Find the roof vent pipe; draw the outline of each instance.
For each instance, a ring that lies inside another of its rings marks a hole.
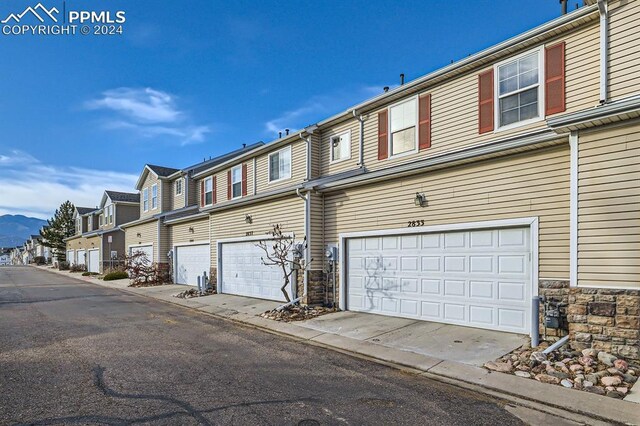
[[[560,0],[561,8],[561,13],[562,15],[566,15],[567,14],[567,10],[568,0]]]
[[[281,131],[278,133],[280,139],[281,137],[282,139],[282,132]]]
[[[400,85],[404,85],[405,75],[406,74],[402,73],[400,75]]]
[[[285,129],[285,133],[288,137],[290,130],[290,129],[286,128],[288,129]]]
[[[383,90],[385,93],[389,91],[389,86],[385,86],[384,88],[383,86]]]
[[[246,148],[246,143],[243,143],[242,146],[244,148]]]

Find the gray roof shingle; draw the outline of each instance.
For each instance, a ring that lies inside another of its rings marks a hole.
[[[106,193],[113,202],[132,202],[136,203],[140,201],[140,193],[129,193],[113,191],[107,190]]]
[[[241,155],[258,147],[265,144],[262,142],[256,142],[258,143],[251,144],[230,152],[183,169],[184,172],[196,174],[204,170],[208,169],[231,159],[237,156]]]
[[[147,167],[148,167],[156,174],[160,177],[167,177],[179,171],[179,169],[176,169],[167,167],[148,164],[147,163]]]

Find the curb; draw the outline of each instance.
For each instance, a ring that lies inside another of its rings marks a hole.
[[[77,276],[62,271],[34,266],[36,268],[62,275],[102,287],[117,290],[188,309],[236,324],[281,336],[296,341],[354,356],[461,388],[486,394],[506,402],[523,406],[569,420],[581,422],[585,424],[611,424],[640,425],[640,408],[637,404],[575,390],[562,388],[520,378],[512,375],[489,371],[479,367],[435,358],[391,348],[334,334],[325,333],[292,324],[273,321],[253,315],[222,309],[217,312],[204,311],[202,306],[192,306],[193,299],[181,299],[171,300],[123,287],[108,285],[94,278]]]

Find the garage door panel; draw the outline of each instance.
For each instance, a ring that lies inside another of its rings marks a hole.
[[[207,244],[196,244],[198,245],[181,246],[175,247],[175,265],[176,269],[175,280],[177,284],[196,286],[198,278],[205,272],[209,275],[210,267],[210,246]]]
[[[99,250],[95,249],[97,250],[89,250],[88,259],[88,271],[90,272],[99,273],[100,263],[100,261]]]
[[[265,255],[264,250],[256,245],[256,242],[231,242],[222,244],[221,249],[221,284],[220,288],[222,293],[233,294],[279,301],[285,301],[281,289],[284,278],[280,267],[263,265],[262,259]],[[288,289],[289,296],[293,297],[291,284]]]
[[[528,333],[531,292],[530,240],[528,228],[516,228],[410,235],[359,238],[347,241],[347,309],[456,324],[523,333]]]

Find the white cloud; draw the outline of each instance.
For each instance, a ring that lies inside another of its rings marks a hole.
[[[0,171],[0,214],[21,214],[41,218],[50,218],[62,202],[69,200],[76,205],[86,207],[92,207],[98,205],[104,189],[128,192],[133,192],[137,176],[132,174],[110,171],[72,167],[60,167],[44,164],[28,154],[22,153],[31,160],[27,163],[4,163]],[[9,155],[0,153],[0,159],[11,157],[11,153],[17,151],[10,151]]]
[[[274,135],[286,128],[292,129],[300,129],[307,125],[311,124],[329,116],[340,112],[352,105],[362,102],[364,100],[383,93],[383,88],[378,86],[363,86],[353,90],[341,90],[331,94],[312,97],[297,108],[286,111],[279,116],[265,122],[265,132],[270,135]]]
[[[31,163],[36,163],[39,161],[29,154],[19,150],[14,149],[5,154],[0,154],[0,167],[4,168],[9,167]]]
[[[168,136],[177,139],[182,145],[204,141],[205,135],[211,131],[210,126],[194,124],[189,114],[178,108],[175,96],[169,93],[149,88],[140,89],[124,87],[103,92],[102,97],[85,103],[85,108],[92,110],[100,110],[109,112],[104,127],[111,130],[124,129],[135,131],[138,136],[145,138],[153,138],[161,136]]]

